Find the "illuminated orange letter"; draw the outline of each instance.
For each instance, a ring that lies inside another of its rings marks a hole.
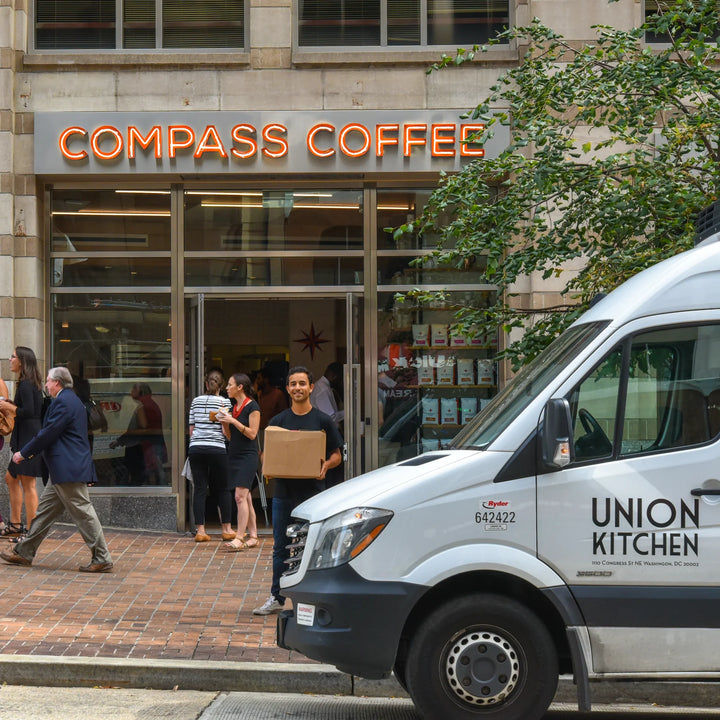
[[[241,151],[235,148],[231,148],[230,152],[234,156],[241,159],[252,157],[257,153],[257,142],[253,137],[249,137],[239,134],[242,132],[247,132],[251,134],[256,134],[256,129],[254,126],[245,124],[240,124],[232,128],[232,137],[236,142],[245,144],[250,148],[245,151]]]
[[[265,141],[270,143],[277,144],[280,149],[276,151],[271,151],[264,147],[262,151],[267,157],[274,158],[282,157],[288,153],[288,144],[285,138],[271,135],[271,130],[276,130],[282,133],[287,133],[287,128],[278,124],[271,124],[263,128],[262,136]]]
[[[176,158],[176,150],[187,148],[192,146],[195,140],[195,134],[191,127],[182,126],[170,126],[168,129],[169,141],[168,139],[169,155],[170,158]],[[186,136],[185,140],[180,140],[177,136],[183,132]]]
[[[222,158],[228,158],[227,153],[221,141],[216,128],[212,125],[206,127],[206,129],[202,137],[194,154],[194,158],[201,158],[204,152],[218,152]]]
[[[391,131],[399,134],[399,124],[382,124],[376,126],[376,154],[379,158],[384,156],[384,145],[399,145],[399,136],[391,137],[385,137],[385,131]]]
[[[433,124],[431,127],[431,153],[433,157],[451,156],[455,156],[455,134],[456,124]],[[446,132],[452,132],[452,136],[445,136],[440,134]],[[443,149],[441,145],[447,145],[448,147]]]
[[[74,134],[87,135],[87,131],[83,128],[79,127],[69,127],[62,132],[59,138],[59,145],[61,154],[69,160],[81,160],[87,158],[88,156],[87,152],[83,150],[76,153],[71,153],[67,146],[67,142],[69,137]]]
[[[425,137],[419,138],[413,138],[412,133],[416,131],[427,132],[427,124],[406,124],[403,128],[403,153],[405,157],[409,157],[411,153],[411,146],[422,146],[426,145],[427,141]]]
[[[307,136],[307,146],[312,154],[318,157],[328,157],[334,155],[335,151],[332,147],[325,150],[319,150],[315,144],[315,135],[320,131],[324,131],[332,133],[336,130],[333,125],[325,123],[319,123],[311,128]]]
[[[342,152],[349,157],[359,157],[366,154],[371,144],[371,135],[368,129],[363,125],[355,123],[347,124],[340,132],[339,137],[339,145]],[[350,132],[358,132],[364,137],[364,145],[358,150],[353,150],[346,144],[346,138]]]
[[[123,137],[119,130],[111,126],[101,126],[94,131],[91,136],[91,147],[94,155],[100,159],[105,160],[114,159],[122,152],[124,144]],[[104,134],[112,135],[115,139],[115,147],[109,152],[105,152],[100,149],[100,136]]]
[[[136,141],[143,149],[147,149],[152,142],[154,145],[154,157],[159,160],[162,156],[162,139],[160,126],[157,125],[152,127],[150,133],[144,138],[135,126],[128,126],[128,158],[134,159],[136,155],[135,145]]]
[[[473,135],[482,133],[485,129],[485,124],[469,124],[467,125],[461,125],[461,140],[460,155],[464,157],[482,157],[486,154],[483,148],[472,149],[472,145],[475,141],[468,143],[467,138]]]

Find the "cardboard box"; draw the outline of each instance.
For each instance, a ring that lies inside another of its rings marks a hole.
[[[264,476],[268,478],[318,478],[321,468],[326,456],[326,434],[322,431],[294,431],[269,425],[265,430],[264,443],[263,464],[262,471]]]

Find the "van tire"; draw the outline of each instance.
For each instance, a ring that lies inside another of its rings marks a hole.
[[[493,594],[477,593],[452,599],[435,609],[420,625],[411,642],[404,669],[409,693],[418,710],[428,720],[451,718],[455,720],[474,720],[489,718],[493,720],[540,720],[552,701],[558,684],[558,664],[556,648],[546,627],[527,607],[512,599]]]

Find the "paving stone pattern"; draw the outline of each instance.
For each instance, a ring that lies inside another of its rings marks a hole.
[[[280,649],[275,644],[276,616],[254,616],[251,611],[268,597],[271,578],[272,537],[260,535],[260,548],[237,553],[224,553],[218,531],[209,543],[195,543],[192,535],[114,530],[104,532],[116,567],[113,574],[84,574],[76,570],[91,559],[83,540],[74,529],[56,526],[44,541],[31,568],[12,566],[0,561],[0,650],[2,654],[254,662],[313,663],[304,656]]]

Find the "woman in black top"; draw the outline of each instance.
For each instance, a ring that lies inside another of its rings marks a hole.
[[[238,513],[238,532],[236,538],[224,545],[228,551],[234,552],[256,547],[258,543],[256,516],[253,505],[251,492],[259,464],[259,457],[257,436],[260,424],[260,407],[253,397],[250,378],[246,374],[236,373],[228,381],[227,388],[228,396],[234,404],[231,412],[218,413],[217,420],[230,429],[230,438],[228,452],[229,484],[234,490]]]
[[[10,369],[19,375],[13,402],[17,408],[15,424],[10,441],[11,451],[17,452],[41,430],[42,390],[42,381],[34,352],[26,347],[18,346],[10,358]],[[10,511],[10,521],[2,532],[4,536],[16,537],[22,535],[26,530],[21,521],[22,504],[24,495],[26,520],[29,527],[37,511],[38,499],[36,488],[36,477],[42,475],[42,457],[40,455],[27,459],[19,466],[11,461],[5,477],[9,489]]]

